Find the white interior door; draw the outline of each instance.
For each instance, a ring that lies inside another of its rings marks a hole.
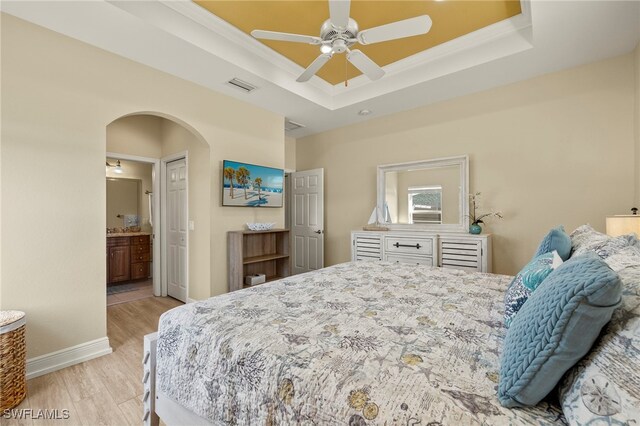
[[[186,303],[187,299],[187,279],[188,257],[187,229],[188,225],[187,206],[187,167],[185,158],[167,163],[166,168],[167,183],[166,188],[166,198],[167,202],[166,209],[167,243],[167,289],[168,295]]]
[[[324,219],[323,186],[323,168],[291,173],[291,229],[293,254],[292,263],[292,273],[296,274],[324,268]]]

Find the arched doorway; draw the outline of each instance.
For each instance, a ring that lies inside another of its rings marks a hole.
[[[139,112],[122,116],[107,125],[106,155],[109,159],[147,164],[152,167],[152,190],[145,191],[139,204],[141,208],[139,219],[140,231],[150,235],[149,261],[149,273],[153,281],[153,296],[172,296],[184,302],[190,301],[189,286],[191,282],[208,285],[210,281],[210,270],[208,262],[201,261],[210,257],[210,186],[209,145],[199,133],[185,122],[163,113],[151,112]],[[146,262],[145,248],[135,247],[142,254],[135,257],[130,253],[132,265],[137,265],[130,271],[146,273],[146,268],[139,262]],[[170,178],[181,175],[183,187],[175,194],[168,193]],[[166,173],[167,167],[173,167],[180,162],[184,165],[179,171]],[[168,203],[175,204],[166,208]]]

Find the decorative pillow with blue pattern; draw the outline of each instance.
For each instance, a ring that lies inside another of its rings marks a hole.
[[[540,244],[534,256],[534,258],[542,254],[552,252],[556,250],[561,259],[565,261],[570,257],[572,248],[572,241],[569,235],[565,231],[563,226],[560,225],[555,228],[551,229],[543,239]]]
[[[504,302],[505,306],[504,321],[506,328],[510,326],[513,319],[524,304],[531,295],[551,272],[563,263],[563,262],[555,249],[552,253],[545,253],[536,257],[525,266],[515,277],[509,286],[506,292]]]
[[[618,275],[594,252],[571,258],[551,273],[531,296],[514,319],[505,337],[501,362],[498,398],[504,407],[531,406],[538,404],[557,384],[565,372],[583,357],[589,350],[598,336],[603,326],[609,322],[615,309],[621,305],[622,284]]]

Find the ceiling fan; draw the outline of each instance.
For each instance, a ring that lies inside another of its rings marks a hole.
[[[274,40],[303,43],[320,46],[321,53],[305,70],[297,79],[298,82],[306,82],[324,66],[334,54],[347,52],[347,61],[350,62],[371,80],[379,80],[386,72],[364,53],[357,49],[351,50],[350,47],[357,43],[366,45],[408,37],[425,34],[431,29],[432,21],[428,15],[423,15],[360,31],[357,22],[349,17],[350,9],[350,0],[329,0],[330,18],[325,21],[320,28],[320,37],[261,30],[252,30],[251,35],[258,39]]]

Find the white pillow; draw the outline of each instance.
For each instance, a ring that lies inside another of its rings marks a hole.
[[[600,257],[604,259],[622,249],[631,245],[638,244],[638,240],[634,234],[625,235],[616,237],[611,237],[595,230],[589,225],[583,225],[574,230],[570,235],[572,247],[571,257],[579,256],[589,251],[595,251]]]

